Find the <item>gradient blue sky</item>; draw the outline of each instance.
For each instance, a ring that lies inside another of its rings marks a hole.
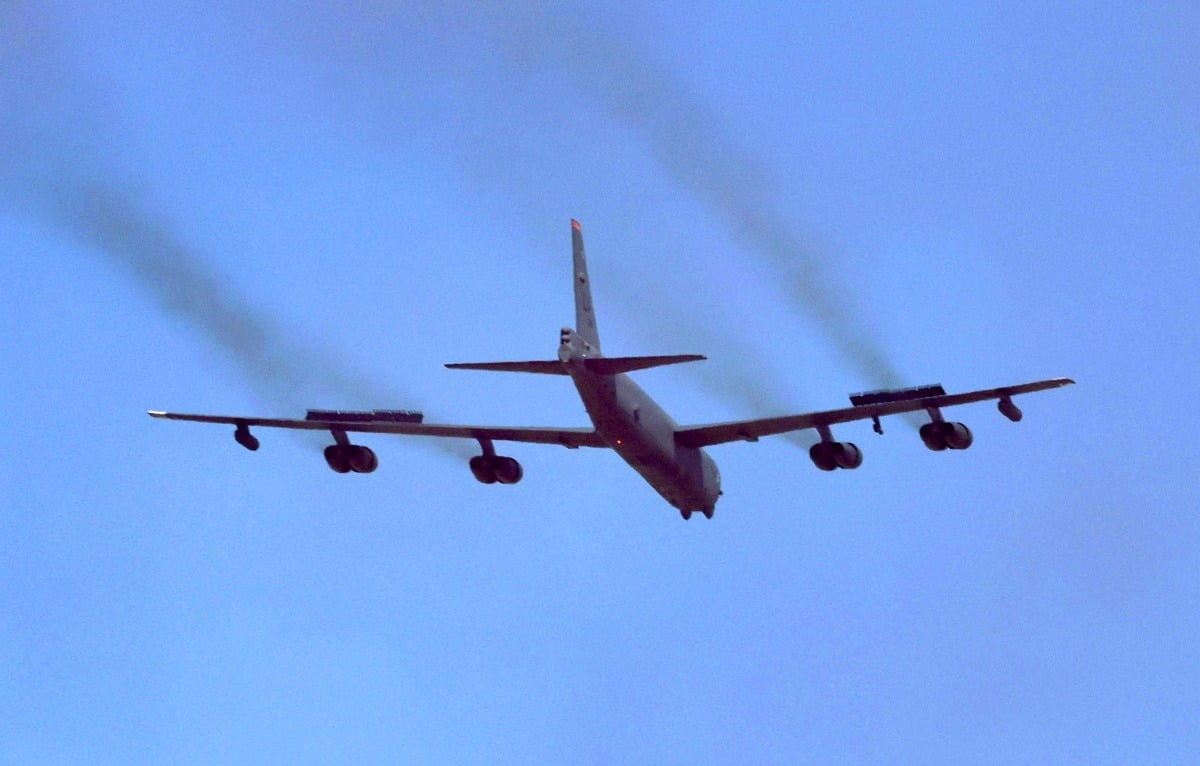
[[[1196,303],[1200,250],[1200,15],[1195,4],[738,4],[737,9],[684,3],[524,4],[519,12],[465,3],[14,3],[0,8],[0,260],[4,412],[0,482],[0,761],[15,763],[411,762],[416,763],[1184,763],[1200,758],[1200,552]],[[1080,385],[1022,399],[1026,420],[1014,426],[985,404],[957,412],[977,433],[969,452],[930,454],[904,419],[838,429],[865,449],[861,470],[822,475],[788,438],[714,448],[727,490],[714,520],[685,523],[613,454],[516,445],[527,476],[518,487],[482,487],[464,465],[471,445],[373,437],[382,467],[372,476],[336,476],[322,464],[319,438],[264,431],[258,454],[237,448],[226,428],[151,421],[145,409],[298,415],[305,406],[422,407],[434,421],[576,426],[587,419],[565,380],[446,371],[442,362],[553,357],[559,327],[571,322],[568,218],[584,221],[601,328],[608,353],[707,353],[709,361],[637,376],[683,423],[839,407],[848,393],[894,381],[962,389],[1068,375]]]

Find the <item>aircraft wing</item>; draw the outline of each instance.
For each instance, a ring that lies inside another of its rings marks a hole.
[[[676,443],[688,447],[701,447],[735,441],[755,441],[760,437],[793,431],[826,427],[836,424],[934,408],[942,408],[981,401],[1002,400],[1017,395],[1056,388],[1075,383],[1070,378],[1057,378],[1017,385],[955,394],[900,400],[803,414],[685,427],[676,430]]]
[[[479,439],[560,445],[570,447],[609,447],[592,428],[579,428],[503,427],[395,422],[352,422],[332,420],[305,420],[176,413],[160,411],[148,411],[152,417],[175,420],[232,425],[240,428],[259,427],[328,431],[356,432]]]

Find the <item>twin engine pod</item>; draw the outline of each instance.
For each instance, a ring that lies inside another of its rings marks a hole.
[[[336,473],[343,474],[351,472],[360,473],[372,473],[378,466],[378,458],[370,448],[361,445],[347,444],[334,444],[325,448],[324,453],[325,459],[330,468]]]
[[[863,457],[862,452],[855,444],[847,442],[821,441],[811,447],[809,451],[811,460],[818,469],[825,471],[832,471],[839,468],[846,469],[855,469],[862,465]]]
[[[469,466],[472,473],[479,482],[486,484],[498,483],[507,485],[516,484],[523,478],[523,469],[520,463],[512,457],[485,454],[472,457],[469,462]]]
[[[927,448],[933,451],[956,450],[968,449],[973,442],[973,435],[969,428],[962,423],[941,421],[943,422],[931,422],[922,426],[919,431],[920,437]]]

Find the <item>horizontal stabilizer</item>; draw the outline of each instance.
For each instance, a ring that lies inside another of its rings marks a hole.
[[[707,359],[704,355],[687,354],[681,355],[638,356],[624,357],[593,357],[582,360],[590,372],[601,375],[613,375],[662,366]],[[501,362],[473,363],[453,363],[444,365],[451,369],[458,369],[567,375],[567,368],[561,361],[549,361]]]
[[[446,364],[445,367],[452,369],[517,372],[560,375],[568,375],[566,369],[561,361],[555,360],[551,361],[502,362],[480,363],[454,363]]]
[[[625,357],[598,357],[585,359],[584,363],[588,370],[597,374],[612,375],[626,373],[638,370],[687,362],[705,360],[706,356],[693,354],[682,355],[635,356]]]

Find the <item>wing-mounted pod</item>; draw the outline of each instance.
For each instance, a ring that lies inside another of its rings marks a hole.
[[[973,444],[973,434],[967,426],[960,422],[949,422],[944,420],[939,408],[935,406],[929,406],[925,408],[931,418],[931,422],[922,426],[919,431],[920,439],[930,451],[965,450]]]
[[[1023,417],[1023,413],[1013,402],[1010,396],[1005,395],[999,399],[998,408],[1001,413],[1012,422],[1019,422]]]
[[[920,427],[919,435],[926,447],[932,451],[957,450],[963,450],[969,448],[973,443],[973,434],[965,424],[958,422],[948,422],[940,419],[940,413],[937,419]]]
[[[349,427],[359,425],[422,424],[424,416],[422,412],[411,410],[384,410],[358,411],[309,409],[306,414],[305,421],[331,424],[330,430],[335,442],[324,449],[324,457],[327,464],[335,473],[344,474],[352,472],[364,474],[374,472],[378,467],[379,461],[373,450],[365,446],[351,443],[345,429],[336,427],[339,423]]]
[[[375,452],[368,447],[351,443],[345,430],[335,427],[330,429],[335,443],[326,447],[323,454],[327,464],[335,473],[344,474],[352,472],[361,474],[372,473],[377,469],[379,462]],[[421,414],[405,411],[375,411],[371,413],[344,412],[337,412],[342,422],[346,423],[395,422],[420,422]],[[310,410],[306,419],[312,421],[326,421],[336,411]]]
[[[856,445],[849,442],[840,442],[834,441],[829,427],[821,424],[817,428],[822,440],[809,449],[810,458],[816,467],[823,471],[833,471],[839,469],[853,470],[861,466],[863,459],[862,450]]]
[[[374,451],[367,447],[348,443],[340,444],[335,444],[325,447],[324,456],[328,466],[336,473],[343,474],[352,472],[357,473],[372,473],[378,468],[378,459]]]
[[[512,457],[497,455],[492,440],[485,438],[478,438],[482,454],[472,457],[469,462],[470,471],[478,481],[485,484],[492,484],[496,483],[509,485],[518,483],[523,477],[523,469],[520,463]]]
[[[237,423],[234,438],[236,442],[250,451],[257,451],[260,446],[259,440],[250,433],[249,426],[244,423]]]

